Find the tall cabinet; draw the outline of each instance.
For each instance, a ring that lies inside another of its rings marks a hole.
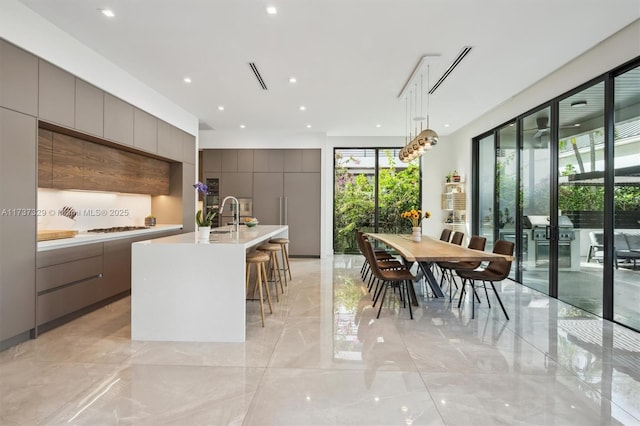
[[[202,163],[203,179],[212,178],[220,178],[220,197],[231,195],[238,197],[252,199],[253,216],[257,218],[261,224],[285,224],[289,226],[289,255],[316,257],[320,256],[320,226],[321,180],[320,176],[321,164],[320,149],[282,149],[224,150],[204,150],[202,154]]]
[[[36,243],[36,163],[37,125],[35,117],[0,107],[0,289],[0,342],[29,332],[35,326],[35,265]]]

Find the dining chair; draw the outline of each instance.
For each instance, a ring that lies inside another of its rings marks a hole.
[[[405,266],[401,262],[397,261],[392,255],[385,251],[378,251],[374,250],[373,253],[374,260],[373,261],[368,258],[365,253],[364,241],[367,239],[362,232],[356,231],[356,241],[361,252],[365,258],[365,264],[366,268],[362,277],[363,281],[367,282],[367,278],[369,276],[367,286],[369,293],[375,284],[376,283],[376,290],[380,282],[375,283],[377,279],[371,270],[371,263],[375,262],[381,270],[397,269],[401,269]]]
[[[456,231],[457,232],[454,232],[450,242],[452,244],[458,245],[462,245],[462,243],[464,239],[464,234],[465,233]]]
[[[446,229],[443,229],[439,240],[449,242],[451,235],[451,230],[447,228],[445,228]]]
[[[442,262],[438,262],[438,266],[442,269],[443,273],[440,283],[440,287],[443,288],[445,278],[449,284],[449,289],[450,303],[452,299],[452,284],[455,285],[457,292],[458,288],[453,272],[455,270],[474,270],[481,266],[482,261],[460,261],[456,262],[450,261],[446,261]],[[486,238],[475,235],[471,236],[471,237],[467,248],[480,251],[484,251],[486,244]]]
[[[365,258],[365,260],[361,269],[361,277],[365,282],[369,272],[369,263],[365,255],[363,246],[362,245],[363,232],[362,232],[357,229],[354,232],[355,237],[358,248],[361,253]],[[395,258],[389,253],[384,250],[376,250],[376,259],[380,261],[391,260],[395,260]]]
[[[374,293],[373,308],[380,302],[376,318],[379,318],[386,294],[389,287],[399,290],[399,297],[403,304],[405,308],[408,302],[410,314],[410,318],[413,319],[412,307],[409,298],[409,287],[415,278],[408,269],[404,267],[397,269],[388,269],[384,270],[379,267],[380,262],[376,262],[372,246],[368,238],[364,237],[364,241],[363,247],[371,265],[371,269],[373,274],[381,283]]]
[[[457,275],[462,278],[462,289],[458,305],[460,307],[465,294],[465,287],[468,282],[471,286],[472,298],[472,318],[474,318],[475,311],[476,281],[482,281],[486,296],[489,308],[491,307],[487,290],[486,283],[489,282],[503,311],[508,321],[509,317],[498,293],[495,287],[494,282],[502,281],[508,277],[511,267],[512,260],[492,260],[483,270],[466,270],[464,269],[456,270]],[[497,240],[494,246],[493,253],[498,254],[513,256],[515,243],[503,240]]]

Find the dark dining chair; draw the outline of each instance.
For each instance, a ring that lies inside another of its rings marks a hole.
[[[462,243],[464,239],[464,234],[465,233],[456,231],[457,232],[454,232],[450,242],[452,244],[458,245],[462,245]]]
[[[373,250],[373,260],[366,255],[364,244],[365,240],[368,240],[362,232],[356,231],[356,239],[359,249],[365,258],[364,266],[366,266],[362,277],[363,281],[367,282],[367,278],[368,276],[368,291],[371,291],[377,278],[372,272],[371,264],[374,262],[380,270],[400,269],[405,268],[403,264],[395,259],[392,255],[385,251],[379,251]],[[379,279],[376,286],[376,290],[379,284]]]
[[[462,289],[458,305],[460,307],[465,294],[465,287],[468,282],[471,287],[472,311],[472,318],[474,318],[475,313],[476,285],[476,281],[481,281],[487,298],[488,306],[491,307],[487,290],[486,283],[489,282],[503,311],[508,321],[509,317],[494,284],[496,282],[504,280],[508,277],[511,267],[512,260],[491,260],[483,270],[466,270],[464,269],[456,270],[456,274],[462,278]],[[515,243],[503,240],[497,240],[494,246],[493,253],[504,255],[513,256]]]
[[[372,245],[368,238],[363,237],[363,246],[365,254],[371,266],[371,270],[373,274],[379,281],[381,285],[377,287],[374,293],[373,308],[380,302],[376,319],[379,318],[386,294],[389,287],[399,290],[399,297],[402,302],[404,307],[409,304],[410,318],[413,319],[412,307],[409,298],[409,288],[415,278],[407,268],[403,266],[402,268],[384,270],[380,268],[380,262],[376,261]]]
[[[439,240],[449,242],[451,235],[451,230],[447,228],[445,228],[446,229],[443,229]]]
[[[452,299],[452,284],[455,285],[457,292],[458,286],[454,277],[453,270],[474,270],[481,266],[482,261],[465,261],[453,262],[445,261],[443,262],[438,262],[438,266],[442,269],[443,273],[440,283],[440,287],[442,288],[444,284],[444,280],[447,280],[449,284],[449,290],[450,302]],[[472,235],[467,248],[475,250],[484,251],[486,244],[486,238],[475,235]]]

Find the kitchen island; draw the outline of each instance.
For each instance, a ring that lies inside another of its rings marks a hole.
[[[209,241],[199,241],[197,233],[189,233],[134,243],[132,247],[131,329],[131,340],[209,342],[241,342],[245,340],[246,309],[245,292],[245,266],[246,252],[274,237],[288,237],[288,227],[277,225],[259,225],[252,228],[241,226],[239,232],[230,232],[231,227],[217,228],[212,231]]]

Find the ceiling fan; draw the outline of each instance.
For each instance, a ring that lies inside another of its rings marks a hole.
[[[549,126],[549,118],[545,116],[541,116],[536,118],[536,128],[526,129],[523,131],[530,131],[535,130],[536,132],[532,137],[536,139],[540,139],[544,135],[548,134],[550,129]],[[579,123],[575,125],[570,125],[560,126],[560,129],[567,129],[572,128],[579,127]]]

